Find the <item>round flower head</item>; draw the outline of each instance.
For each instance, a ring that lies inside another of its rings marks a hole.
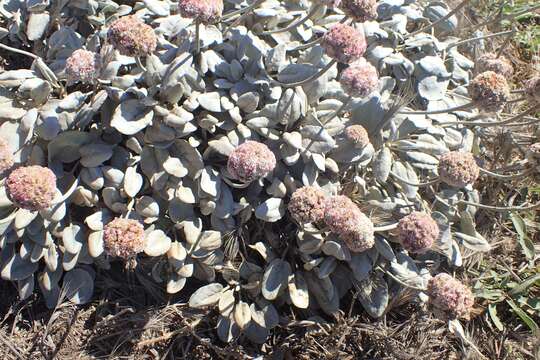
[[[365,36],[362,28],[356,29],[351,26],[344,24],[336,24],[327,31],[322,38],[321,46],[324,48],[326,55],[340,62],[349,64],[360,59],[365,52],[367,46]]]
[[[531,102],[535,103],[540,104],[540,76],[537,76],[532,78],[525,82],[525,93]]]
[[[468,90],[470,96],[476,106],[485,111],[497,111],[501,110],[507,101],[510,95],[510,92],[508,84],[504,76],[498,74],[492,71],[487,71],[478,75],[470,82]]]
[[[442,311],[452,318],[463,318],[468,319],[474,303],[474,298],[470,289],[459,281],[455,279],[447,273],[441,273],[430,279],[427,288],[427,294],[429,295],[431,304],[436,308]]]
[[[36,165],[18,168],[12,171],[7,178],[5,184],[7,193],[9,197],[15,204],[24,209],[34,211],[46,209],[52,205],[56,192],[56,175],[48,168]]]
[[[148,25],[144,23],[135,16],[125,16],[115,20],[110,26],[107,35],[110,42],[122,55],[131,56],[143,56],[148,55],[155,51],[157,44],[156,36],[153,29]]]
[[[439,228],[435,220],[432,219],[428,214],[420,212],[414,212],[400,219],[398,226],[398,238],[403,247],[410,252],[415,253],[422,253],[432,247],[439,235]]]
[[[246,141],[235,149],[229,156],[227,166],[228,171],[232,177],[243,182],[249,182],[264,177],[274,170],[276,163],[276,159],[274,154],[265,144],[254,141]]]
[[[438,170],[440,179],[447,184],[455,187],[462,188],[470,184],[471,185],[476,181],[479,175],[479,168],[472,154],[467,152],[452,151],[442,155],[439,160]]]
[[[127,259],[136,255],[144,250],[145,246],[145,242],[144,229],[142,224],[135,220],[131,219],[116,218],[104,226],[103,241],[104,239],[104,248],[109,255]]]
[[[1,139],[0,140],[0,177],[4,178],[3,177],[7,174],[5,173],[12,168],[14,164],[13,154],[8,144],[5,140]]]
[[[83,49],[79,49],[74,51],[70,57],[66,61],[66,73],[68,81],[72,83],[79,81],[83,83],[92,83],[98,75],[100,64],[100,60],[98,54]]]
[[[355,144],[357,148],[362,148],[370,144],[369,136],[366,130],[363,126],[359,125],[351,125],[344,129],[345,138],[349,141]]]
[[[379,82],[377,71],[374,67],[363,58],[362,58],[344,70],[341,75],[340,84],[347,94],[354,97],[365,97],[367,96],[377,89]]]
[[[221,18],[224,6],[223,0],[180,0],[178,6],[180,14],[182,17],[194,19],[204,24],[208,24],[215,23]]]
[[[297,189],[292,195],[288,205],[289,212],[290,212],[294,219],[300,223],[309,223],[321,221],[324,217],[325,201],[326,196],[322,190],[313,186],[304,186],[304,187]]]
[[[331,197],[326,200],[324,221],[331,231],[339,235],[341,239],[345,241],[350,250],[354,252],[359,252],[364,251],[370,248],[374,245],[374,228],[370,219],[364,214],[361,211],[355,203],[346,196],[340,195]]]
[[[358,22],[363,22],[375,19],[377,15],[377,0],[341,0],[339,7],[345,14],[354,20]]]
[[[497,57],[497,55],[493,53],[485,53],[476,59],[475,64],[475,69],[477,73],[481,73],[487,71],[492,71],[496,73],[501,75],[506,78],[510,78],[513,73],[513,67],[511,63],[505,58],[501,57]]]

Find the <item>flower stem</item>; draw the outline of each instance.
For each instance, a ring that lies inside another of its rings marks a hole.
[[[254,3],[244,8],[237,11],[234,15],[242,14],[229,25],[227,27],[223,33],[225,35],[234,27],[238,25],[249,13],[261,3],[265,0],[256,0]],[[230,16],[222,17],[224,18],[228,18],[234,16],[232,15]]]
[[[391,175],[399,181],[411,186],[420,187],[432,185],[437,183],[441,180],[438,177],[427,181],[428,182],[420,183],[414,183],[401,177],[395,173],[394,172],[390,172],[390,176]]]
[[[468,4],[470,0],[463,0],[457,7],[451,11],[445,16],[425,27],[408,34],[408,35],[404,37],[406,39],[421,33],[429,30],[436,26],[438,24],[448,19],[461,10],[464,6]]]
[[[316,13],[323,5],[322,3],[319,3],[311,7],[307,15],[295,21],[288,26],[287,27],[273,30],[265,31],[258,34],[262,36],[286,32],[290,31],[303,24],[315,15]]]
[[[519,174],[506,175],[495,173],[485,169],[481,168],[479,168],[481,173],[498,179],[505,180],[513,179],[523,177],[528,175],[531,171],[529,170],[523,172],[517,173]]]
[[[473,102],[450,108],[437,110],[425,111],[401,111],[397,112],[398,114],[409,115],[423,115],[438,114],[450,112],[455,111],[465,110],[470,108],[474,106]]]
[[[383,232],[392,230],[397,228],[398,224],[397,222],[392,224],[382,226],[374,227],[374,231],[377,232]]]
[[[439,126],[457,125],[461,125],[480,126],[484,127],[503,126],[501,125],[510,126],[516,126],[516,124],[512,124],[516,121],[522,118],[531,113],[533,113],[540,108],[540,106],[535,106],[519,114],[508,119],[503,121],[491,122],[485,122],[463,121],[440,122]]]
[[[458,205],[461,204],[473,206],[483,209],[501,212],[508,211],[527,211],[535,209],[540,208],[540,202],[537,203],[532,205],[526,206],[511,206],[505,207],[491,206],[463,200],[458,201]]]
[[[200,21],[198,20],[196,20],[195,27],[196,25],[195,42],[195,56],[199,55],[200,51]]]
[[[498,36],[502,36],[515,33],[515,32],[514,28],[513,30],[505,31],[501,32],[473,38],[467,39],[453,43],[449,44],[446,49],[446,51],[447,51],[453,47],[455,47],[471,42],[479,40],[488,39],[493,38]]]
[[[32,59],[37,59],[40,57],[36,55],[29,52],[11,47],[4,44],[0,43],[0,48],[16,53],[28,56],[34,58]]]

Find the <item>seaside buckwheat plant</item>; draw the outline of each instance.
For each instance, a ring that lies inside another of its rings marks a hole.
[[[474,184],[479,176],[480,170],[472,154],[467,152],[453,151],[444,154],[440,157],[438,167],[439,175],[442,181],[449,185],[460,188]]]
[[[483,110],[490,111],[500,111],[502,108],[509,99],[510,91],[506,78],[501,74],[496,73],[493,71],[486,71],[476,76],[471,82],[469,86],[469,95],[476,106]]]
[[[501,56],[497,58],[497,54],[491,53],[486,53],[479,56],[476,60],[475,69],[477,73],[482,73],[487,71],[491,71],[501,75],[507,79],[511,78],[513,74],[514,70],[512,65],[506,58]]]
[[[204,24],[209,24],[217,22],[222,15],[224,5],[222,0],[180,0],[178,3],[178,7],[180,15],[186,18],[191,18],[199,21]]]
[[[331,197],[326,200],[324,219],[325,223],[331,231],[339,235],[344,241],[350,250],[354,252],[361,252],[371,248],[374,244],[374,233],[373,224],[370,220],[358,207],[352,200],[345,196],[341,195]]]
[[[526,123],[540,102],[538,77],[511,91],[506,80],[512,70],[504,59],[488,53],[473,59],[467,49],[479,47],[481,38],[459,39],[458,19],[445,4],[388,0],[299,1],[108,1],[102,2],[9,1],[1,4],[0,18],[7,35],[1,38],[2,51],[25,60],[1,72],[0,147],[0,276],[15,283],[22,300],[39,291],[48,307],[55,308],[61,298],[79,305],[92,301],[96,277],[130,263],[148,286],[153,281],[166,294],[182,293],[192,310],[215,310],[217,335],[223,342],[246,341],[262,345],[287,318],[331,321],[348,309],[353,295],[356,310],[377,319],[393,309],[397,298],[430,303],[455,317],[465,319],[473,303],[473,294],[457,282],[435,272],[455,272],[473,253],[490,251],[491,243],[476,230],[477,211],[520,211],[532,206],[520,193],[511,207],[488,203],[478,184],[487,177],[500,182],[539,174],[534,139],[512,141],[508,148],[525,147],[514,165],[489,164],[493,132]],[[506,104],[523,102],[530,108],[521,115],[508,117]]]
[[[432,219],[430,215],[420,212],[414,212],[399,220],[398,226],[397,228],[399,241],[403,247],[405,249],[413,253],[423,253],[432,247],[439,235],[439,227],[435,220]]]
[[[432,305],[439,310],[443,311],[447,315],[452,318],[469,318],[474,302],[474,298],[469,288],[448,274],[444,273],[440,273],[429,280],[427,291]]]
[[[377,89],[379,81],[377,70],[363,58],[359,58],[361,59],[352,64],[341,73],[340,83],[345,92],[355,97],[365,97]]]
[[[358,147],[363,148],[370,144],[369,135],[366,130],[362,125],[350,125],[344,129],[346,139],[353,143]]]
[[[7,172],[13,167],[14,163],[13,154],[10,148],[8,143],[4,140],[0,138],[0,178],[4,178],[5,177]]]
[[[68,81],[74,83],[78,81],[85,83],[92,83],[96,79],[99,74],[100,68],[100,59],[98,54],[84,49],[79,49],[74,51],[70,57],[66,61],[66,73]]]
[[[288,205],[288,209],[294,219],[300,223],[312,223],[322,221],[325,215],[326,195],[321,189],[311,186],[306,186],[298,189],[292,194]]]
[[[53,202],[56,192],[56,177],[52,171],[48,168],[34,165],[36,166],[20,167],[12,171],[6,179],[6,190],[10,199],[21,208],[29,210],[42,210],[51,206]]]
[[[355,28],[349,25],[343,24],[336,24],[329,29],[322,37],[321,45],[329,57],[342,63],[349,64],[361,59],[365,52],[367,46],[362,28]]]
[[[354,21],[363,22],[375,19],[377,14],[377,0],[341,0],[339,4],[339,8],[348,16],[352,18]]]
[[[109,255],[118,257],[123,259],[127,259],[135,256],[143,251],[145,247],[145,236],[143,226],[136,220],[130,219],[116,218],[104,226],[103,239],[105,250]]]
[[[152,28],[134,16],[124,16],[111,23],[107,33],[108,38],[114,48],[120,52],[120,54],[128,56],[143,56],[151,54],[155,51],[157,44],[156,36]]]
[[[235,148],[229,156],[227,163],[227,169],[233,178],[241,181],[242,182],[249,182],[266,176],[273,171],[276,165],[276,159],[273,153],[265,144],[254,141],[248,141]]]

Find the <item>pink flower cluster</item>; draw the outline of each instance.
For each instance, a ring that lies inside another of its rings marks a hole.
[[[125,16],[115,20],[110,26],[107,35],[109,40],[115,49],[117,49],[122,55],[129,56],[143,56],[151,54],[156,50],[157,44],[157,39],[154,31],[151,27],[140,20],[135,16]]]
[[[504,106],[508,100],[510,95],[510,89],[505,77],[492,71],[486,71],[476,76],[470,83],[468,90],[470,96],[475,105],[482,110],[493,112],[500,111]]]
[[[356,97],[366,97],[378,88],[379,80],[376,68],[369,63],[364,58],[360,58],[359,60],[344,70],[341,75],[340,82],[341,85],[347,94]]]
[[[325,33],[322,38],[321,45],[328,56],[342,63],[350,64],[360,59],[366,51],[367,45],[364,33],[361,27],[357,29],[351,26],[344,24],[336,24]]]
[[[276,163],[276,159],[274,154],[265,144],[254,141],[246,141],[235,149],[230,155],[228,159],[227,168],[230,175],[234,178],[243,182],[250,182],[260,178],[264,177],[274,170]]]
[[[66,61],[66,69],[65,67],[68,82],[73,83],[79,81],[83,83],[92,83],[98,75],[100,67],[100,59],[97,53],[82,49],[79,49],[74,51],[70,57]]]
[[[217,22],[221,18],[224,6],[223,0],[180,0],[178,4],[179,11],[181,16],[187,18],[191,18],[199,21],[204,24],[211,24]]]
[[[506,78],[510,78],[514,72],[512,64],[504,57],[497,57],[497,55],[493,53],[485,53],[477,58],[475,62],[475,69],[477,73],[481,73],[487,71],[492,71],[505,77]]]
[[[438,171],[440,179],[447,184],[455,187],[462,188],[468,185],[473,185],[479,176],[479,168],[472,154],[467,152],[452,151],[442,155],[439,160]]]
[[[127,259],[136,255],[144,250],[145,246],[144,226],[136,220],[131,219],[115,218],[104,227],[103,239],[104,241],[104,248],[109,255],[119,257],[123,259]]]
[[[304,186],[304,187],[297,189],[292,195],[288,205],[288,209],[294,219],[300,223],[313,223],[321,221],[324,217],[326,196],[324,192],[319,188],[312,186]]]
[[[436,308],[442,311],[451,318],[461,318],[468,319],[474,304],[474,298],[470,289],[459,281],[448,274],[444,273],[440,273],[429,280],[428,284],[427,293],[429,295],[431,304]]]
[[[351,125],[344,129],[345,138],[349,141],[355,144],[358,148],[362,148],[370,144],[370,141],[368,133],[364,127],[360,125]]]
[[[363,22],[375,19],[377,15],[377,0],[341,0],[339,7],[344,13],[355,21],[359,22]]]
[[[421,212],[413,212],[399,220],[397,231],[398,231],[398,238],[404,249],[413,253],[422,253],[432,247],[439,235],[439,227],[435,220],[428,214]]]
[[[362,212],[354,202],[347,197],[342,195],[329,197],[326,202],[324,221],[331,231],[339,235],[341,239],[345,242],[351,251],[356,252],[361,252],[371,248],[374,244],[374,229],[373,224],[369,218]]]
[[[21,167],[12,171],[7,178],[5,183],[7,195],[15,204],[24,209],[34,211],[46,209],[52,205],[56,194],[56,176],[51,170],[45,167],[35,165],[33,166]]]
[[[0,177],[4,177],[8,171],[9,170],[13,167],[14,163],[13,153],[12,152],[8,144],[5,140],[1,139],[0,140]]]

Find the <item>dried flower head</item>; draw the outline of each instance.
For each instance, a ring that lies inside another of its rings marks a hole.
[[[122,55],[131,56],[143,56],[148,55],[155,51],[157,46],[157,39],[154,30],[148,25],[144,23],[135,16],[125,16],[115,20],[110,26],[107,35],[109,40],[115,49],[117,49]]]
[[[361,252],[371,248],[374,244],[374,228],[371,221],[358,207],[354,202],[347,197],[342,195],[329,197],[326,201],[324,221],[331,231],[339,235],[341,239],[345,241],[350,250],[354,252]]]
[[[438,170],[440,179],[445,183],[452,186],[460,188],[464,187],[470,184],[472,185],[477,179],[479,175],[479,168],[472,154],[467,152],[452,151],[442,155],[439,160]]]
[[[74,51],[70,57],[66,61],[66,68],[65,68],[68,81],[72,83],[79,81],[83,83],[92,83],[98,75],[100,66],[100,59],[98,54],[84,49],[79,49]]]
[[[527,150],[526,156],[529,163],[536,166],[540,163],[540,142],[535,143],[531,144]]]
[[[379,82],[377,71],[374,67],[363,58],[360,58],[359,60],[344,70],[341,75],[340,83],[345,92],[351,96],[358,97],[365,97],[367,96],[377,89]]]
[[[8,144],[5,140],[1,139],[0,140],[0,177],[2,178],[6,175],[7,171],[11,169],[14,165],[14,161],[13,154]]]
[[[340,62],[349,64],[358,60],[362,57],[365,52],[367,46],[364,33],[361,27],[357,29],[345,24],[336,24],[327,31],[322,38],[321,45],[328,56]]]
[[[398,229],[398,238],[403,247],[410,252],[415,253],[422,253],[432,247],[439,235],[439,227],[435,220],[428,214],[421,212],[413,212],[399,220],[397,231]]]
[[[9,197],[15,204],[24,209],[35,211],[45,209],[51,206],[55,197],[56,191],[56,176],[51,170],[45,167],[35,165],[18,168],[12,171],[7,178],[5,184],[7,193]]]
[[[105,250],[109,255],[127,259],[136,255],[144,250],[145,246],[144,226],[141,223],[132,219],[116,218],[104,226],[103,240]]]
[[[533,103],[540,104],[540,76],[535,76],[525,82],[524,87],[525,93],[530,101]]]
[[[377,0],[341,0],[339,7],[345,14],[354,20],[358,22],[363,22],[375,19],[377,15]]]
[[[349,141],[355,144],[357,148],[362,148],[370,144],[370,141],[368,133],[364,127],[360,125],[351,125],[344,129],[345,138]]]
[[[199,21],[204,24],[209,24],[216,23],[221,18],[224,6],[223,0],[180,0],[178,4],[179,11],[181,16],[187,18],[191,18]]]
[[[228,171],[232,177],[243,182],[249,182],[264,177],[274,170],[276,163],[276,159],[274,154],[265,144],[254,141],[246,141],[235,149],[229,156],[227,166]]]
[[[514,70],[512,65],[506,58],[502,57],[497,57],[497,55],[493,53],[485,53],[477,58],[475,62],[475,69],[477,73],[482,73],[486,71],[492,71],[505,77],[506,78],[510,78],[512,75]]]
[[[448,274],[444,273],[440,273],[428,281],[427,294],[429,295],[431,304],[436,308],[442,311],[451,318],[461,318],[468,319],[474,304],[474,298],[470,289],[459,281]]]
[[[479,108],[486,111],[497,111],[501,110],[507,101],[510,95],[510,91],[509,86],[504,76],[498,74],[492,71],[487,71],[478,75],[470,82],[468,90],[470,96],[475,105]]]
[[[325,202],[326,197],[323,191],[319,188],[312,186],[304,186],[304,187],[297,189],[292,195],[288,205],[289,212],[290,212],[294,219],[300,223],[309,223],[321,221],[324,218]]]

